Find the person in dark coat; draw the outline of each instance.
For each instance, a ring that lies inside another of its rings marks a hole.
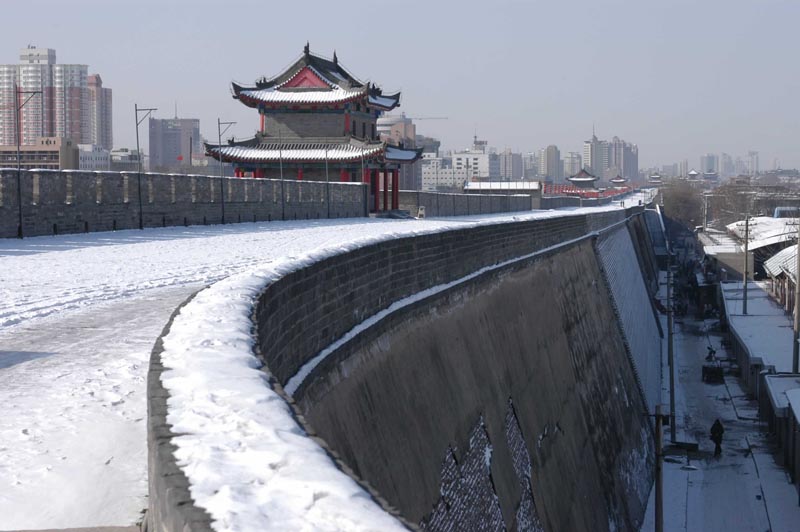
[[[721,445],[722,439],[724,432],[724,428],[722,424],[717,418],[711,428],[711,434],[710,439],[715,443],[715,447],[714,456],[720,456],[721,452]]]

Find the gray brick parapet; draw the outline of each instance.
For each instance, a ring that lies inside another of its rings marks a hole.
[[[141,197],[141,216],[144,227],[215,224],[226,223],[303,219],[362,217],[367,215],[367,184],[264,179],[228,178],[194,175],[142,173],[112,172],[95,172],[60,170],[23,170],[20,174],[21,196],[18,195],[17,172],[13,169],[0,169],[0,237],[14,237],[18,235],[20,198],[22,206],[22,228],[24,236],[30,236],[132,229],[139,227],[139,202]]]

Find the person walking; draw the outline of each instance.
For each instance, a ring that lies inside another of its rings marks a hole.
[[[711,428],[711,432],[710,439],[715,443],[715,447],[714,456],[716,457],[721,455],[721,445],[722,439],[724,432],[724,428],[722,424],[717,418]]]

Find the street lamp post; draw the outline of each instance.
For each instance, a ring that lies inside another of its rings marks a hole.
[[[225,225],[225,208],[224,185],[222,151],[222,144],[221,139],[222,135],[233,125],[237,123],[233,121],[223,122],[218,117],[218,148],[220,172],[220,182],[221,204],[221,223]],[[222,126],[226,126],[223,131]]]
[[[17,144],[16,156],[17,162],[17,182],[18,216],[18,228],[17,237],[23,239],[23,225],[22,202],[21,179],[21,142],[20,121],[20,113],[25,104],[36,94],[42,95],[42,91],[21,91],[16,87],[15,115]],[[28,95],[24,102],[19,105],[19,95],[24,94]]]
[[[138,206],[139,228],[141,231],[143,228],[142,193],[141,184],[142,162],[142,158],[139,141],[139,126],[144,119],[148,117],[152,112],[157,110],[157,108],[138,108],[138,104],[135,103],[136,138],[137,150],[138,171],[137,174],[138,200]],[[141,120],[139,117],[139,113],[145,113]]]
[[[327,214],[327,218],[330,218],[330,184],[329,179],[328,156],[328,149],[326,144],[325,151],[325,164],[326,186],[326,196]]]

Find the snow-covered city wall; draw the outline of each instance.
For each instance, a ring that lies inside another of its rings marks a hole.
[[[18,198],[17,170],[0,169],[0,238],[18,236],[19,218],[18,203],[22,203],[22,227],[24,236],[63,234],[139,228],[139,205],[141,200],[142,226],[157,227],[213,224],[256,221],[356,217],[367,216],[367,184],[350,183],[217,177],[201,175],[142,173],[140,182],[137,172],[100,172],[61,170],[22,170],[20,181],[23,194]]]
[[[606,280],[608,284],[624,335],[628,354],[631,358],[650,412],[655,411],[655,405],[659,403],[661,382],[661,336],[651,300],[636,254],[630,232],[624,224],[614,229],[603,232],[598,240],[597,248]]]
[[[412,191],[399,191],[399,208],[415,215],[420,212],[420,207],[424,208],[426,217],[451,216],[528,211],[539,206],[537,201],[535,205],[530,195],[470,194],[464,194]]]
[[[644,415],[646,409],[591,239],[583,238],[493,269],[398,309],[339,346],[309,372],[300,386],[289,384],[306,425],[322,438],[348,467],[377,490],[403,517],[427,530],[494,530],[498,511],[508,530],[518,521],[541,522],[545,530],[636,530],[641,523],[653,476],[652,432]],[[520,425],[526,453],[516,454],[508,430],[508,400],[513,401],[516,422]],[[503,233],[481,234],[479,249],[503,249]],[[522,477],[514,463],[521,461],[530,463]],[[475,455],[484,456],[485,469],[474,463]],[[454,459],[460,473],[452,473]],[[475,505],[483,511],[468,511]]]
[[[593,529],[597,521],[622,529],[636,526],[651,482],[650,430],[638,414],[645,409],[594,250],[591,229],[601,224],[585,213],[481,225],[336,250],[313,257],[287,258],[248,274],[231,277],[204,290],[176,315],[163,341],[164,368],[153,353],[151,378],[162,381],[165,390],[150,396],[151,515],[173,488],[156,478],[188,476],[183,488],[191,497],[172,509],[184,515],[193,508],[202,509],[202,523],[183,521],[192,530],[280,530],[333,522],[332,530],[403,528],[403,523],[383,509],[395,507],[408,522],[418,524],[438,505],[440,471],[485,471],[461,463],[461,452],[484,453],[489,476],[480,481],[488,505],[496,497],[507,527],[517,520],[548,523],[547,529]],[[602,218],[607,222],[642,213],[639,207]],[[600,497],[582,513],[575,514],[574,501]],[[412,438],[427,451],[404,459],[417,446],[403,446],[404,438]],[[377,475],[358,460],[382,463],[389,469]],[[388,449],[370,445],[370,440],[393,434]],[[353,404],[338,397],[364,384]],[[478,424],[484,411],[487,439],[475,437]],[[283,386],[298,400],[303,414],[297,417]],[[469,488],[470,483],[451,486],[449,498]],[[522,453],[514,423],[520,428],[528,451]],[[393,374],[387,387],[384,377],[369,379],[370,372]],[[405,480],[390,490],[384,486],[398,474]],[[446,468],[447,452],[453,453],[458,468]],[[165,423],[153,425],[153,413],[163,412]],[[377,492],[359,486],[353,479],[366,480]],[[266,373],[252,354],[253,346],[264,362]],[[466,312],[469,319],[453,319],[453,312]],[[519,470],[527,462],[532,472]]]

